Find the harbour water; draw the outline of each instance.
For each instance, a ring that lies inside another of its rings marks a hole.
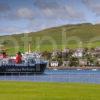
[[[0,80],[4,80],[15,81],[26,81],[41,82],[69,82],[84,83],[93,83],[100,84],[100,70],[58,70],[54,69],[56,70],[45,70],[44,74],[40,75],[14,75],[16,76],[12,75],[10,76],[4,75],[6,76],[0,76]]]

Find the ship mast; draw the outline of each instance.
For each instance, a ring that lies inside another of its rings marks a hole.
[[[29,40],[28,49],[28,53],[31,53],[31,42]]]

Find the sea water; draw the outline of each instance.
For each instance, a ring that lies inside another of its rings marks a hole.
[[[5,80],[20,81],[27,81],[42,82],[69,82],[84,83],[95,83],[100,84],[100,70],[45,70],[44,74],[40,75],[14,75],[16,76],[12,75],[11,76],[3,75],[5,76],[0,76],[0,80]]]

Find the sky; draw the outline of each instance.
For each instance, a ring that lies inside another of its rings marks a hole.
[[[0,35],[6,35],[24,33],[33,32],[40,31],[40,30],[48,28],[53,27],[59,26],[67,24],[87,23],[97,24],[100,23],[100,0],[0,0]]]

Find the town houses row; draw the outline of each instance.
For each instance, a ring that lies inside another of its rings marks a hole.
[[[100,49],[99,47],[97,48],[85,48],[69,49],[67,48],[61,51],[62,50],[55,50],[51,52],[45,51],[41,53],[43,58],[49,61],[49,66],[61,66],[72,67],[72,66],[76,67],[79,66],[77,67],[86,66],[99,67],[100,65]]]

